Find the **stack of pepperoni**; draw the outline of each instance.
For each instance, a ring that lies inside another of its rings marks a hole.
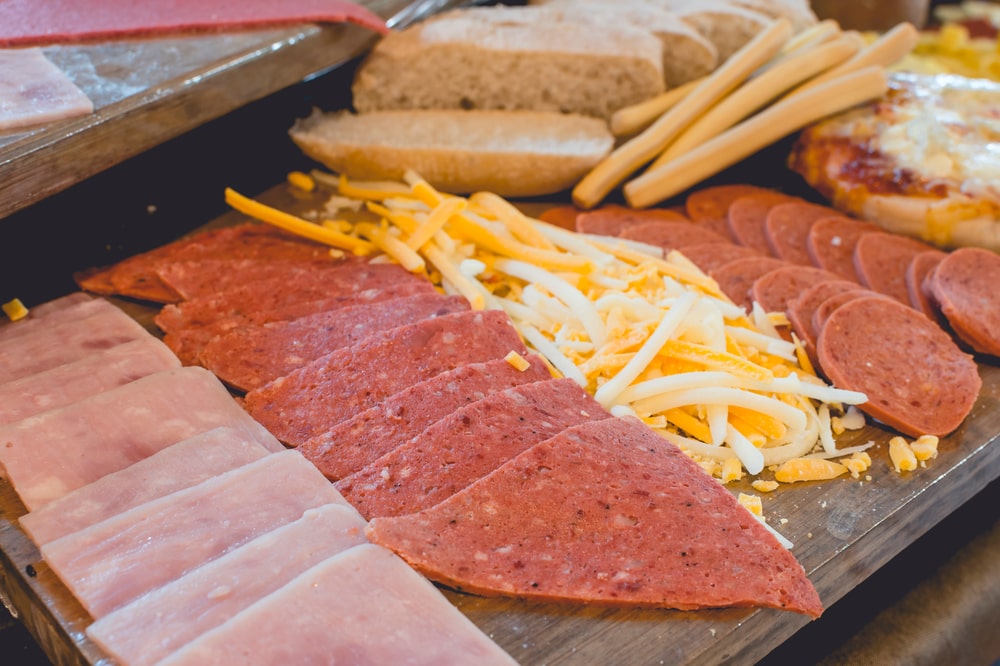
[[[814,366],[837,387],[865,392],[870,399],[861,409],[886,424],[911,436],[948,434],[958,428],[973,406],[982,384],[969,350],[996,356],[1000,350],[995,292],[990,285],[1000,273],[1000,256],[981,250],[965,249],[948,253],[916,240],[886,232],[872,224],[844,216],[840,211],[775,191],[749,185],[723,185],[691,192],[682,208],[633,210],[611,205],[589,212],[554,210],[552,215],[572,213],[579,232],[621,237],[680,252],[710,276],[734,302],[750,310],[755,302],[767,312],[783,312]]]

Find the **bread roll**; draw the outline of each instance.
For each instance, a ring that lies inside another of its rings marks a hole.
[[[401,179],[407,169],[413,169],[434,186],[451,193],[491,191],[504,196],[531,196],[554,193],[570,188],[588,171],[611,151],[613,138],[604,121],[589,117],[550,112],[426,110],[422,111],[386,111],[357,114],[346,112],[326,113],[316,112],[308,118],[297,122],[290,132],[293,141],[309,156],[338,173],[362,180]]]
[[[670,11],[696,30],[714,44],[718,52],[720,63],[726,60],[759,33],[772,19],[764,14],[729,3],[712,0],[647,0],[650,4]]]
[[[450,12],[383,38],[360,66],[353,85],[354,105],[359,112],[395,109],[526,109],[578,113],[607,119],[616,110],[664,92],[661,42],[647,31],[626,27],[574,22],[528,24],[504,20],[494,7],[481,7]]]

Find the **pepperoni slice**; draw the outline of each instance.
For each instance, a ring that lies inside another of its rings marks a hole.
[[[609,204],[597,209],[579,214],[576,218],[576,230],[581,233],[608,236],[618,236],[628,227],[656,221],[674,221],[689,222],[688,218],[674,210],[657,208],[649,209],[634,209],[614,204]]]
[[[818,365],[816,354],[817,331],[813,326],[812,318],[815,311],[825,300],[838,294],[861,289],[857,283],[846,280],[835,279],[818,282],[807,288],[796,298],[789,301],[786,307],[786,313],[793,330],[799,338],[804,348],[814,365]]]
[[[692,245],[687,245],[680,248],[681,253],[701,269],[704,273],[709,273],[719,267],[734,260],[748,257],[759,256],[758,252],[750,248],[728,242],[723,243],[703,243]]]
[[[685,207],[688,217],[693,221],[704,224],[722,234],[728,234],[727,215],[731,204],[740,197],[759,195],[763,193],[770,193],[771,191],[761,187],[743,184],[733,184],[708,187],[692,192],[685,201]]]
[[[812,261],[807,248],[807,242],[811,228],[816,221],[837,213],[832,208],[803,202],[788,202],[776,205],[769,210],[765,219],[764,229],[766,240],[774,256],[796,264],[810,266]]]
[[[751,291],[752,298],[762,306],[766,312],[785,312],[790,301],[796,298],[807,289],[818,283],[838,279],[835,274],[812,267],[786,266],[770,271],[754,281]]]
[[[709,228],[689,221],[670,221],[662,220],[633,225],[623,229],[618,237],[638,241],[669,250],[676,249],[684,246],[705,243],[726,243],[727,239]]]
[[[562,205],[549,208],[542,212],[537,218],[543,221],[558,226],[565,229],[573,230],[577,228],[576,219],[584,211],[572,205]]]
[[[856,289],[852,290],[848,290],[831,296],[819,304],[815,309],[812,316],[811,322],[818,338],[831,314],[837,309],[848,302],[857,298],[864,297],[877,296],[883,298],[889,298],[884,295],[874,292],[858,285]]]
[[[731,235],[739,244],[750,247],[763,254],[774,255],[770,245],[767,241],[765,229],[765,221],[768,213],[774,206],[791,201],[792,198],[777,192],[766,191],[750,196],[742,197],[732,202],[729,208],[727,216],[727,227]]]
[[[845,304],[833,312],[819,336],[817,347],[819,362],[830,381],[840,388],[864,392],[869,399],[859,407],[866,413],[905,434],[914,437],[926,434],[944,436],[957,429],[972,409],[981,387],[981,382],[976,363],[939,327],[920,313],[901,303],[878,297],[862,297]]]
[[[912,259],[904,275],[904,280],[912,307],[922,312],[932,320],[936,320],[939,315],[938,310],[925,293],[923,289],[924,280],[944,258],[948,256],[945,252],[937,250],[930,250],[918,254]]]
[[[814,265],[837,274],[848,280],[860,282],[854,264],[854,249],[861,234],[879,231],[877,225],[841,216],[818,219],[810,229],[807,241],[807,250]]]
[[[978,352],[1000,357],[1000,291],[997,286],[1000,282],[1000,256],[990,251],[978,248],[962,248],[952,252],[937,265],[925,283],[933,299],[957,336]]]
[[[722,292],[727,296],[737,305],[749,311],[752,309],[752,299],[750,291],[755,281],[767,272],[789,265],[785,262],[772,257],[754,256],[734,260],[721,266],[714,270],[709,272],[710,277],[716,280]]]
[[[905,281],[905,275],[910,263],[916,255],[934,248],[922,242],[906,237],[884,232],[863,233],[859,238],[854,250],[854,264],[861,284],[875,291],[889,296],[909,306],[910,300]]]

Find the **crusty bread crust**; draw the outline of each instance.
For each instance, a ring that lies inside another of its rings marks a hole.
[[[337,172],[352,178],[367,180],[401,179],[407,169],[413,169],[434,186],[452,193],[491,191],[504,196],[531,196],[554,193],[570,188],[612,150],[613,138],[603,120],[582,116],[547,112],[426,110],[422,111],[389,111],[360,114],[315,112],[310,118],[297,122],[290,132],[293,141],[309,156]]]
[[[496,19],[487,7],[452,12],[382,38],[360,67],[353,84],[354,106],[360,112],[395,109],[528,109],[576,113],[607,118],[617,109],[648,99],[664,90],[661,42],[648,31],[625,27],[601,26],[580,22],[566,22],[555,25],[515,23]]]

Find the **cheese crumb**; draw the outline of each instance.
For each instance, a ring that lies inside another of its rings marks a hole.
[[[848,468],[837,462],[819,458],[795,458],[781,464],[775,473],[775,480],[784,483],[790,483],[802,481],[829,480],[848,472]]]
[[[923,435],[909,445],[917,460],[923,462],[936,457],[938,452],[939,437],[931,435]]]
[[[767,480],[758,479],[750,483],[752,487],[759,492],[771,492],[775,490],[779,487],[779,483],[773,480],[765,481]]]
[[[530,363],[515,350],[511,350],[504,358],[512,367],[522,372],[530,368]]]
[[[728,483],[732,481],[739,481],[742,477],[742,464],[738,458],[732,457],[725,460],[722,465],[721,477],[722,483]]]
[[[738,500],[740,504],[754,515],[759,517],[763,515],[762,508],[762,503],[760,497],[743,493],[739,493]]]
[[[287,179],[290,185],[305,192],[312,192],[316,186],[315,180],[307,174],[297,171],[293,171],[288,174]]]
[[[913,451],[910,446],[903,437],[897,436],[889,440],[889,453],[890,459],[896,472],[911,471],[915,470],[917,466],[917,459]]]
[[[840,461],[847,469],[853,478],[858,479],[861,473],[867,471],[871,465],[871,459],[867,452],[862,451],[860,452],[855,452],[851,457]]]
[[[17,321],[24,318],[28,315],[28,310],[19,299],[16,298],[0,306],[3,311],[11,321]]]

